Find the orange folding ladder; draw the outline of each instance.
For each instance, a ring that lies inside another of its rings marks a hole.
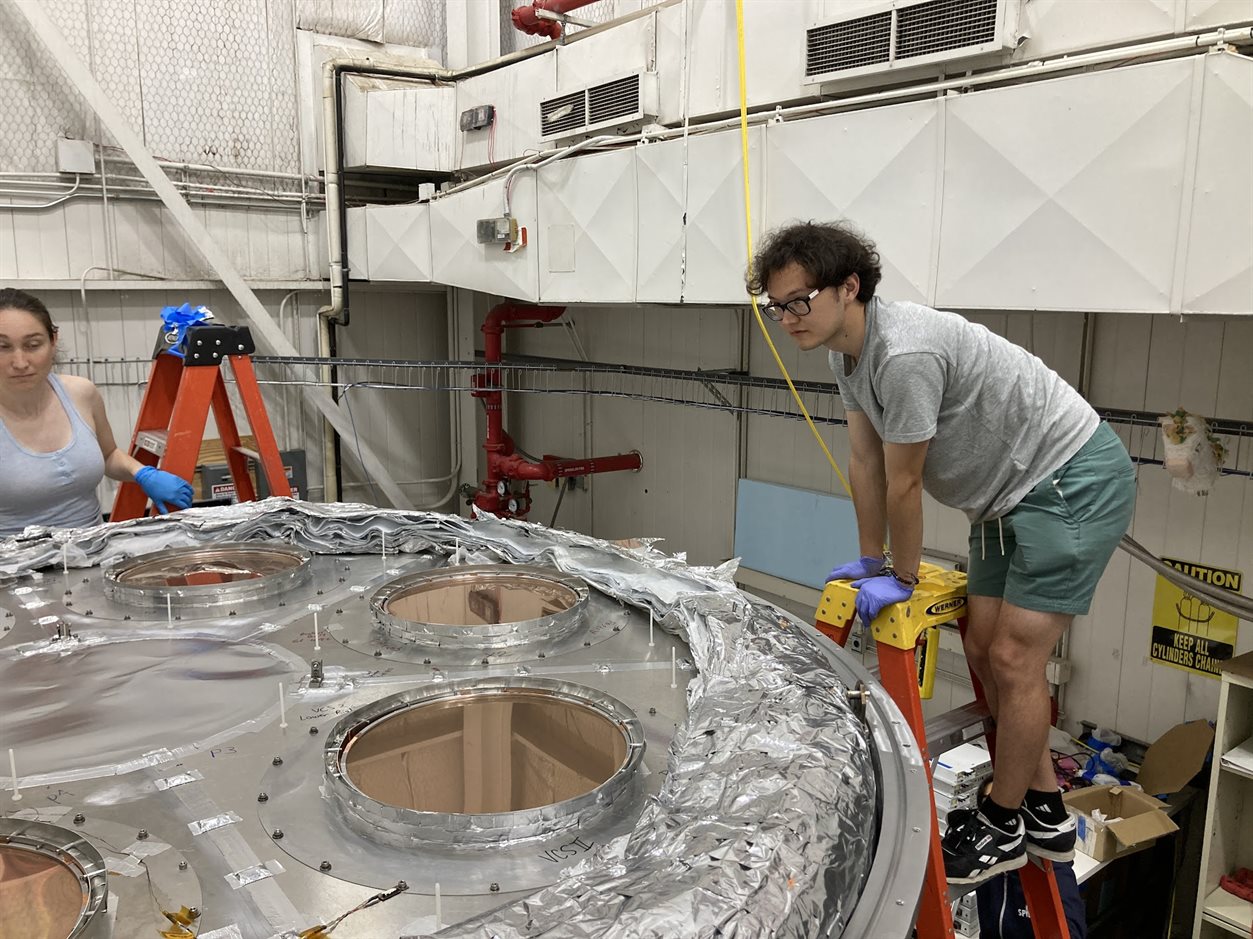
[[[239,501],[253,501],[258,497],[247,467],[249,457],[257,461],[272,495],[291,496],[291,491],[260,391],[251,357],[255,347],[248,327],[213,324],[189,326],[181,346],[184,356],[173,354],[162,330],[130,446],[130,453],[143,464],[158,467],[190,482],[195,472],[210,406],[213,413]],[[143,516],[148,499],[138,484],[130,480],[119,487],[111,514],[112,522]],[[221,366],[229,360],[245,415],[257,446],[255,453],[243,447]]]
[[[924,563],[919,570],[919,582],[910,599],[884,608],[871,625],[880,667],[879,680],[903,713],[917,740],[930,782],[932,769],[919,690],[919,678],[915,649],[933,627],[956,620],[964,639],[967,622],[966,574]],[[950,894],[944,870],[933,792],[931,842],[916,926],[918,939],[950,939],[955,936],[950,902],[967,889]],[[1051,861],[1032,857],[1019,873],[1037,939],[1068,939],[1069,932]],[[847,580],[827,583],[816,614],[816,628],[842,646],[846,643],[855,614],[856,591]],[[962,711],[988,714],[981,682],[971,673],[977,706]],[[988,733],[989,745],[994,752],[994,734]],[[937,647],[927,651],[934,661]]]

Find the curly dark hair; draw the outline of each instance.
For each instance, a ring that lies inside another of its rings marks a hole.
[[[0,311],[11,309],[23,311],[34,316],[46,330],[49,339],[54,339],[57,328],[53,323],[49,312],[45,304],[35,296],[19,289],[13,288],[1,288],[0,293]]]
[[[882,275],[879,256],[874,243],[843,222],[819,222],[809,221],[776,229],[768,235],[757,253],[746,279],[749,292],[754,295],[763,295],[770,276],[792,263],[798,263],[810,274],[817,288],[840,285],[852,274],[858,274],[860,285],[857,299],[864,304],[873,298]]]

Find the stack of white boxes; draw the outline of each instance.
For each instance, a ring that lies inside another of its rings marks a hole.
[[[952,810],[976,807],[981,788],[992,772],[991,758],[984,740],[980,739],[959,746],[942,754],[937,761],[933,773],[933,785],[937,816],[941,835],[947,830],[947,816]],[[971,892],[962,896],[953,906],[954,927],[957,935],[970,939],[979,937],[979,929],[975,894]]]
[[[935,765],[933,773],[933,785],[937,817],[939,821],[941,833],[945,832],[948,813],[957,809],[974,808],[977,803],[980,789],[992,772],[991,757],[983,738],[959,746],[940,755]]]

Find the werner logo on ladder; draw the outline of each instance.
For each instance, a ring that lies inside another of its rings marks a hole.
[[[165,325],[157,342],[152,369],[135,427],[129,452],[142,463],[190,480],[195,472],[210,406],[214,415],[239,501],[255,501],[256,491],[248,472],[248,458],[255,459],[273,495],[290,496],[291,492],[261,394],[251,358],[255,348],[249,328],[209,323],[212,314],[203,307],[193,309],[185,303],[181,308],[168,307],[161,313]],[[119,488],[111,514],[112,522],[143,516],[149,499],[137,482],[125,482]],[[257,444],[257,452],[244,449],[221,368],[229,360],[245,415]]]

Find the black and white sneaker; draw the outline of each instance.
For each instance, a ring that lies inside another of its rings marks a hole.
[[[1025,829],[1025,846],[1028,854],[1059,862],[1072,861],[1075,855],[1076,833],[1076,821],[1069,812],[1063,812],[1061,817],[1039,806],[1032,806],[1028,800],[1023,803],[1020,813]]]
[[[950,825],[942,841],[942,850],[947,879],[950,884],[974,884],[989,878],[1024,866],[1027,862],[1024,840],[1024,824],[1019,820],[1016,832],[1006,832],[993,825],[979,812],[969,812],[955,818],[956,812],[949,815]]]

